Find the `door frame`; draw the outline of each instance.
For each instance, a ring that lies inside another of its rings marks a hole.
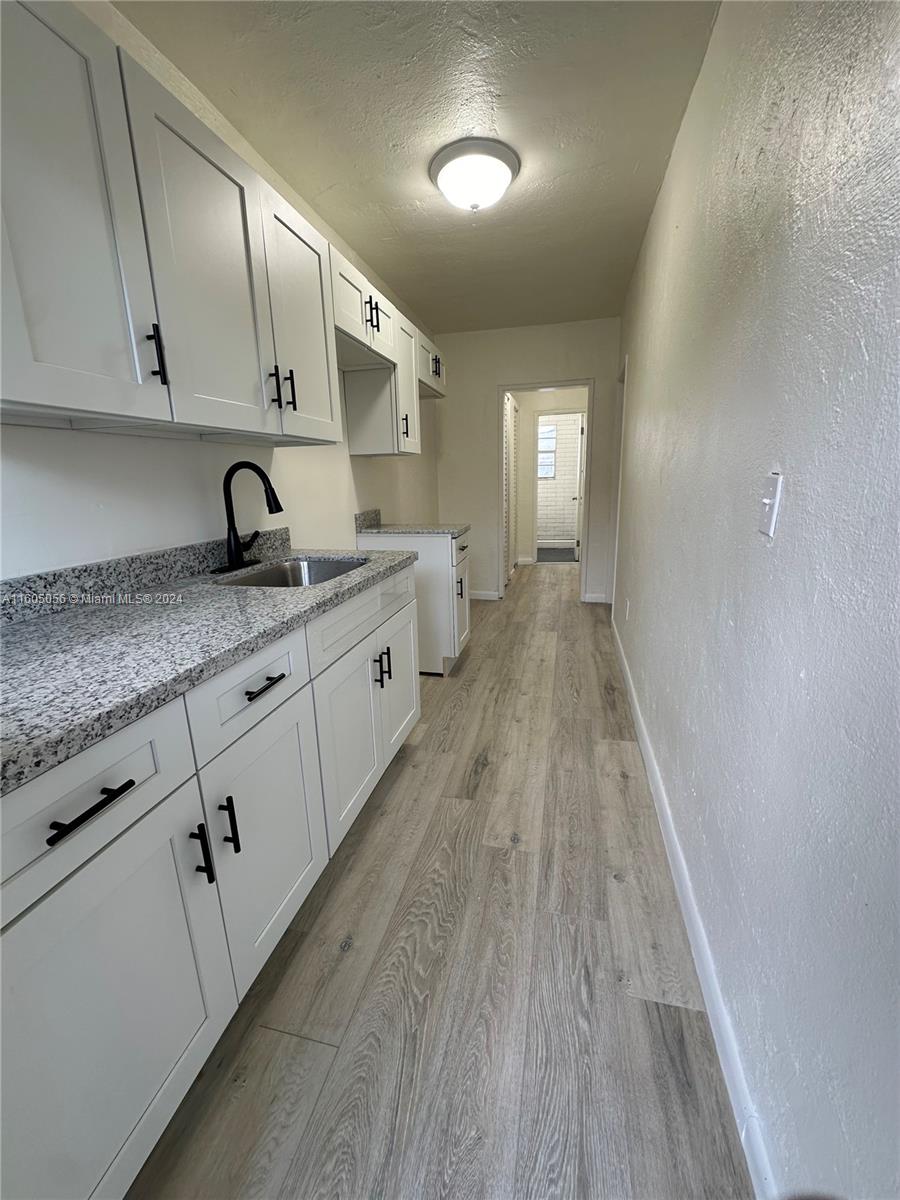
[[[577,378],[573,379],[548,379],[500,384],[497,389],[496,414],[498,441],[497,466],[497,487],[498,505],[495,531],[497,595],[502,600],[506,590],[505,567],[503,560],[504,530],[504,506],[505,502],[503,481],[504,421],[504,394],[535,390],[543,388],[563,389],[579,387],[587,389],[587,399],[584,406],[586,427],[585,436],[585,484],[583,498],[583,506],[579,592],[581,601],[587,600],[587,570],[589,559],[590,497],[592,453],[592,438],[595,384],[595,378]],[[573,412],[579,407],[571,405],[560,411]]]
[[[586,419],[587,415],[584,407],[570,407],[539,410],[534,413],[534,441],[535,449],[533,466],[536,480],[538,443],[538,432],[541,418],[546,417],[564,415],[579,415],[585,423],[585,440],[587,436]],[[534,562],[537,562],[538,537],[537,524],[538,494],[535,485],[532,511],[534,535],[532,546]],[[583,466],[585,483],[587,479],[587,457],[585,445],[583,441],[579,447],[579,465],[577,469],[579,475]],[[583,524],[584,520],[584,497],[582,493],[581,508],[581,530],[576,526],[576,540],[580,540],[580,550],[584,550]],[[581,562],[581,554],[576,561]],[[583,464],[580,460],[583,455]]]

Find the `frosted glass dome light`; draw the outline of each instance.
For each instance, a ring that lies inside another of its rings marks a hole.
[[[493,139],[465,138],[441,148],[432,159],[429,170],[431,179],[449,202],[459,208],[475,212],[490,207],[500,200],[519,171],[520,161],[515,151],[504,143]]]

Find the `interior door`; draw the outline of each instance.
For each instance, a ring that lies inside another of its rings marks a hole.
[[[3,355],[2,396],[7,400],[159,420],[172,420],[168,389],[150,372],[157,366],[153,345],[147,340],[157,321],[115,46],[73,6],[3,3],[2,9],[2,209],[3,213],[2,312]]]
[[[311,687],[307,685],[200,771],[200,782],[239,998],[245,994],[328,861]]]
[[[382,710],[376,681],[379,649],[375,634],[371,634],[327,669],[313,681],[313,686],[329,853],[333,854],[371,793],[383,770]]]
[[[416,364],[417,358],[418,332],[405,318],[399,317],[397,326],[398,342],[396,393],[397,444],[401,453],[421,454],[420,407]]]
[[[236,1009],[236,999],[216,886],[195,868],[203,862],[198,830],[204,818],[196,784],[192,779],[7,928],[2,935],[3,996],[2,1195],[73,1200],[94,1194],[123,1195]]]
[[[282,430],[280,410],[272,403],[274,358],[264,254],[258,175],[144,70],[123,53],[123,73],[174,416],[177,422],[238,431],[277,434]]]
[[[419,719],[421,713],[420,702],[417,647],[418,641],[416,604],[409,604],[385,623],[378,632],[377,654],[381,657],[383,665],[379,674],[382,682],[379,688],[382,711],[382,726],[385,766],[393,758]]]
[[[334,330],[331,274],[326,239],[307,222],[270,186],[261,180],[260,189],[276,361],[279,369],[283,433],[327,442],[339,442],[343,437]]]

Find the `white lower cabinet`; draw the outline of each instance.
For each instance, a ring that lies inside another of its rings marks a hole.
[[[378,695],[379,647],[376,635],[371,634],[346,653],[312,682],[315,706],[329,851],[333,854],[371,793],[384,769],[384,754],[382,734],[382,706]]]
[[[382,664],[380,675],[376,669],[376,677],[381,679],[382,737],[385,767],[393,758],[418,720],[421,712],[419,694],[417,648],[417,605],[409,605],[394,616],[379,629],[377,654]]]
[[[69,1200],[91,1196],[122,1196],[235,1011],[236,999],[217,889],[205,870],[203,813],[196,781],[190,780],[6,929],[2,935],[3,1019],[2,1196]]]
[[[407,605],[313,680],[313,685],[329,850],[333,854],[365,803],[385,769],[420,716],[417,646],[416,604]]]
[[[237,990],[242,998],[326,864],[328,859],[311,687],[307,685],[200,771],[201,788]]]
[[[458,562],[454,568],[455,574],[454,642],[456,656],[460,654],[468,641],[470,633],[469,567],[469,560],[467,556]]]

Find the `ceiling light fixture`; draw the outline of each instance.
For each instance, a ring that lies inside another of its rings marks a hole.
[[[494,139],[467,137],[445,146],[436,153],[429,166],[429,177],[450,203],[459,208],[474,211],[490,207],[500,199],[519,172],[520,162],[518,154],[506,144]]]

